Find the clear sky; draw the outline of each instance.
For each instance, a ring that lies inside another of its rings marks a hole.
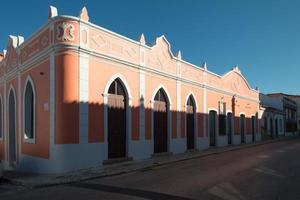
[[[141,32],[145,34],[147,44],[152,45],[155,38],[161,35],[165,35],[170,43],[174,54],[181,49],[183,59],[197,65],[201,65],[205,60],[208,65],[208,69],[219,74],[223,74],[237,64],[252,87],[258,86],[263,93],[278,92],[283,92],[300,95],[300,0],[190,0],[106,0],[87,0],[83,1],[69,0],[5,0],[0,3],[0,49],[6,49],[8,34],[21,35],[27,38],[48,20],[48,6],[52,5],[58,8],[59,15],[69,15],[78,16],[80,9],[85,5],[88,10],[91,22],[133,39],[137,40]]]

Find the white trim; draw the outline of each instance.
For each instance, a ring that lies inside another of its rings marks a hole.
[[[4,156],[5,161],[8,161],[8,149],[7,151],[8,147],[7,148],[8,144],[6,137],[7,139],[7,119],[8,121],[7,116],[7,82],[4,78],[4,86],[3,107],[4,108],[3,111],[4,124],[3,125],[4,129],[3,130],[4,133],[3,134],[4,140],[6,140],[6,142],[4,142],[4,151],[5,155]]]
[[[88,143],[88,122],[89,118],[88,114],[89,90],[89,55],[81,52],[79,54],[79,142],[82,143]]]
[[[90,55],[90,56],[94,56],[100,58],[119,63],[126,65],[125,67],[132,67],[138,69],[142,68],[147,72],[153,73],[162,76],[176,80],[177,79],[183,82],[190,84],[192,84],[198,87],[204,87],[212,91],[218,92],[229,96],[236,95],[236,97],[250,101],[257,103],[260,102],[257,100],[249,96],[242,96],[239,94],[234,93],[230,90],[220,89],[221,88],[216,88],[213,86],[206,85],[202,83],[190,80],[183,78],[179,78],[181,77],[172,74],[160,71],[150,67],[145,66],[141,66],[138,64],[123,60],[122,60],[111,55],[106,54],[102,54],[98,52],[84,48],[79,48],[79,46],[67,44],[57,44],[52,47],[56,49],[58,48],[68,50],[74,50],[74,52],[84,52]]]
[[[232,113],[232,110],[226,110],[226,116],[228,113]]]
[[[219,113],[218,109],[210,107],[209,109],[208,107],[208,113],[211,111],[216,111],[218,116],[219,114]]]
[[[140,138],[141,140],[145,140],[145,107],[146,89],[145,72],[141,70],[139,70],[139,123],[139,130]]]
[[[30,143],[35,144],[36,134],[36,114],[36,94],[34,82],[31,76],[29,74],[27,77],[24,85],[22,98],[23,100],[23,107],[22,124],[22,135],[24,140],[22,141],[25,143]],[[34,97],[33,98],[33,133],[33,138],[28,138],[25,133],[25,98],[26,88],[28,83],[30,83],[32,88]]]
[[[17,132],[16,128],[17,120],[17,104],[16,93],[14,88],[12,84],[11,84],[9,88],[9,90],[7,98],[8,99],[7,104],[8,104],[7,106],[8,110],[7,115],[8,116],[7,120],[8,124],[8,129],[7,131],[8,135],[7,140],[8,146],[7,144],[8,150],[8,161],[9,165],[17,163],[18,159],[18,157],[17,152],[18,154],[17,145]],[[15,162],[11,163],[10,162],[10,145],[10,141],[9,124],[10,124],[9,119],[9,101],[10,93],[13,92],[15,108],[15,138],[15,153],[16,158]]]
[[[127,99],[128,97],[128,103],[130,107],[132,103],[132,95],[128,82],[127,82],[125,77],[122,74],[118,73],[117,73],[112,76],[111,77],[106,84],[104,91],[103,96],[106,97],[107,97],[108,94],[108,91],[110,86],[113,82],[115,79],[119,78],[124,85],[125,89],[124,87],[126,94]],[[107,103],[107,98],[106,99],[106,101],[103,102],[106,103]]]
[[[49,122],[50,126],[50,157],[52,153],[51,149],[52,150],[54,148],[55,140],[55,94],[55,57],[54,52],[53,50],[50,54],[49,63],[50,61],[50,70],[49,68],[50,74],[49,80],[50,88],[50,98],[49,102],[50,106],[50,118]]]
[[[153,102],[154,104],[154,100],[155,96],[160,89],[162,88],[165,92],[167,96],[167,100],[170,108],[171,110],[172,105],[171,96],[166,88],[163,84],[160,84],[154,91],[152,94],[151,101],[150,99],[151,106]]]
[[[195,95],[191,90],[186,97],[185,101],[185,105],[184,103],[185,107],[187,106],[187,102],[190,96],[192,96],[193,97],[196,108],[195,112],[198,112],[198,105],[197,100]],[[185,109],[186,112],[186,108]]]
[[[176,110],[177,108],[176,117],[176,138],[180,138],[181,136],[181,109],[182,111],[181,104],[181,82],[180,80],[176,80],[176,95],[177,105]]]

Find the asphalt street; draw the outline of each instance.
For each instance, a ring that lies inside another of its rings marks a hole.
[[[49,187],[32,189],[28,189],[12,186],[6,184],[0,185],[0,199],[9,199],[18,200],[23,199],[30,200],[34,199],[53,200],[71,199],[76,200],[102,199],[106,200],[122,199],[139,200],[144,199],[159,200],[172,199],[177,200],[181,199],[192,200],[196,199],[221,200],[248,200],[252,199],[259,200],[300,200],[300,139],[292,140],[277,142],[209,156],[151,168],[132,173],[98,179],[65,185],[61,185]]]

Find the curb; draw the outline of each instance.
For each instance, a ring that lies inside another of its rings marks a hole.
[[[290,136],[292,137],[281,138],[255,143],[244,144],[236,146],[220,147],[220,149],[216,148],[215,151],[208,152],[212,149],[207,149],[207,152],[203,151],[198,152],[193,155],[172,160],[164,161],[160,161],[156,162],[154,159],[150,164],[139,167],[133,167],[133,169],[125,169],[113,172],[101,172],[97,175],[92,175],[89,177],[84,177],[80,178],[72,177],[72,175],[64,180],[58,180],[57,182],[47,183],[33,184],[29,183],[29,184],[24,181],[16,180],[3,177],[3,180],[11,184],[24,187],[28,189],[51,187],[59,185],[63,185],[86,181],[96,179],[115,176],[119,175],[124,174],[132,173],[140,171],[146,171],[154,169],[156,167],[167,165],[169,164],[183,162],[183,161],[195,159],[224,153],[232,151],[236,151],[253,147],[284,141],[296,139],[300,139],[300,136]],[[147,160],[150,161],[151,159]]]

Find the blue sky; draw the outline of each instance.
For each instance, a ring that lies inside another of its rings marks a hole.
[[[25,36],[25,40],[34,32],[47,21],[49,5],[56,6],[60,15],[69,15],[78,16],[80,10],[85,4],[88,10],[91,22],[133,39],[137,39],[141,33],[145,34],[147,44],[151,45],[157,36],[165,35],[171,44],[173,53],[181,50],[183,59],[200,66],[205,60],[208,64],[208,69],[221,75],[237,64],[252,87],[258,86],[263,93],[278,92],[284,92],[294,94],[300,94],[300,11],[300,0],[294,0],[185,0],[132,0],[120,1],[110,0],[106,1],[94,0],[76,1],[56,0],[28,0],[24,1],[6,0],[1,2],[0,13],[0,49],[6,49],[8,34]]]

